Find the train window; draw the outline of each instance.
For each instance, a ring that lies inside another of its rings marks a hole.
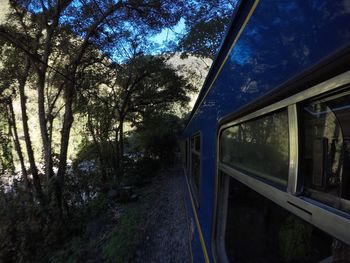
[[[190,145],[192,150],[193,148],[194,150],[194,143],[195,145],[194,141],[194,137],[192,137],[191,140]]]
[[[200,156],[194,153],[192,153],[192,175],[193,181],[197,190],[199,189],[199,185],[200,171]]]
[[[303,150],[303,171],[305,182],[305,194],[310,197],[331,206],[350,213],[350,94],[339,95],[320,99],[310,102],[302,106],[302,116]]]
[[[218,223],[225,226],[222,234],[224,242],[224,246],[225,256],[229,262],[273,262],[292,262],[296,263],[313,262],[349,262],[350,254],[350,247],[344,243],[334,238],[281,207],[262,195],[254,191],[230,176],[224,175],[229,180],[226,184],[229,189],[223,192],[226,196],[226,202],[224,216],[224,224]]]
[[[187,172],[188,166],[188,140],[185,140],[184,151],[184,164]]]
[[[259,177],[280,185],[287,186],[289,162],[289,142],[288,119],[288,112],[285,110],[279,112],[260,117],[228,128],[223,131],[221,137],[221,161],[226,164],[255,176]]]
[[[199,133],[191,138],[191,177],[190,179],[194,193],[197,199],[198,197],[200,185],[200,147],[201,149],[200,144],[201,139]]]
[[[200,152],[200,136],[198,135],[194,137],[194,147],[196,151]]]

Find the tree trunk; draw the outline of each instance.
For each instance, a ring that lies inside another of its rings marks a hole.
[[[75,88],[70,85],[66,88],[65,93],[64,100],[65,106],[64,108],[65,110],[63,122],[61,133],[61,144],[59,160],[59,164],[57,176],[58,176],[60,181],[61,185],[63,185],[67,162],[67,155],[69,143],[71,127],[73,122],[73,108],[72,110],[73,103],[74,89]]]
[[[114,159],[115,157],[115,162],[114,166],[116,177],[119,176],[120,170],[120,156],[119,139],[119,126],[115,131],[115,154]]]
[[[124,174],[124,133],[123,125],[124,123],[124,119],[122,118],[120,119],[119,134],[119,144],[118,142],[119,150],[119,165],[120,175],[123,176]]]
[[[73,121],[73,112],[72,108],[73,104],[74,88],[73,84],[68,83],[66,87],[64,95],[65,110],[62,128],[61,133],[61,146],[60,150],[59,163],[57,175],[58,181],[56,187],[56,196],[58,204],[59,211],[62,217],[62,211],[64,202],[63,197],[64,177],[66,172],[67,162],[67,155],[69,143],[70,133],[71,128]]]
[[[41,184],[36,164],[31,141],[30,136],[28,124],[28,118],[26,110],[26,98],[27,100],[25,93],[25,82],[26,84],[30,66],[28,58],[26,61],[26,65],[25,70],[23,75],[23,79],[21,79],[19,84],[20,102],[21,106],[22,122],[23,130],[28,158],[30,165],[31,171],[33,178],[33,183],[36,193],[37,196],[39,200],[42,204],[45,202]]]
[[[6,170],[12,172],[10,173],[14,172],[15,168],[11,146],[10,147],[11,139],[11,125],[12,124],[8,123],[7,127],[1,127],[7,129],[8,128],[7,134],[4,134],[7,132],[4,130],[0,130],[0,144],[2,152],[0,159],[1,161],[1,173],[5,173]],[[6,112],[6,105],[4,108]]]
[[[31,191],[31,188],[30,183],[28,179],[28,176],[27,171],[25,165],[23,154],[19,140],[19,139],[16,122],[12,101],[8,103],[9,113],[9,124],[11,132],[11,135],[14,143],[15,149],[19,159],[21,167],[22,175],[25,184],[25,188],[28,193],[32,192]]]
[[[90,114],[88,112],[88,118],[87,125],[91,135],[93,139],[94,144],[96,148],[100,164],[100,167],[102,175],[102,181],[105,182],[107,177],[106,167],[104,157],[102,152],[101,145],[98,140],[95,133]]]
[[[47,179],[50,179],[53,175],[52,149],[50,139],[48,134],[47,125],[47,121],[45,109],[45,97],[44,93],[45,85],[45,73],[39,71],[38,74],[38,107],[39,121],[42,140],[44,152],[45,170],[45,175]]]

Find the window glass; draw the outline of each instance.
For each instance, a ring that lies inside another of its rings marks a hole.
[[[184,156],[184,161],[186,169],[187,171],[188,167],[188,142],[186,139],[185,143]]]
[[[262,117],[225,129],[222,133],[221,138],[221,161],[224,163],[254,175],[282,185],[287,185],[289,162],[289,143],[288,120],[288,115],[286,110]]]
[[[335,262],[349,262],[350,254],[349,246],[332,237],[308,223],[261,195],[234,179],[230,177],[226,220],[225,241],[225,249],[229,262],[254,262],[265,263],[284,262],[288,263]]]
[[[191,141],[191,178],[190,178],[192,189],[196,198],[198,198],[200,182],[200,150],[201,152],[200,145],[200,136],[199,134],[192,136]]]
[[[200,136],[198,135],[194,137],[195,150],[199,152],[200,152]]]
[[[198,154],[192,153],[192,176],[193,182],[195,186],[197,191],[199,190],[200,171],[200,156]]]
[[[342,95],[344,96],[331,97],[314,101],[307,104],[302,107],[302,131],[304,139],[303,144],[303,171],[305,179],[305,194],[313,198],[339,209],[350,212],[350,113],[350,95]]]

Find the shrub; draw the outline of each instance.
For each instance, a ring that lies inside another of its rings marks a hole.
[[[140,239],[139,235],[140,235],[139,229],[140,219],[135,212],[128,211],[120,217],[120,221],[117,225],[112,234],[111,237],[104,247],[103,252],[104,257],[106,258],[108,262],[119,263],[130,262],[130,260],[133,256]]]

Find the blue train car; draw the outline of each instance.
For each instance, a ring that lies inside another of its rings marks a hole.
[[[190,194],[193,226],[192,249],[193,262],[350,262],[350,0],[292,0],[288,1],[248,0],[240,2],[236,9],[225,39],[203,86],[184,132],[185,142],[185,168]]]

